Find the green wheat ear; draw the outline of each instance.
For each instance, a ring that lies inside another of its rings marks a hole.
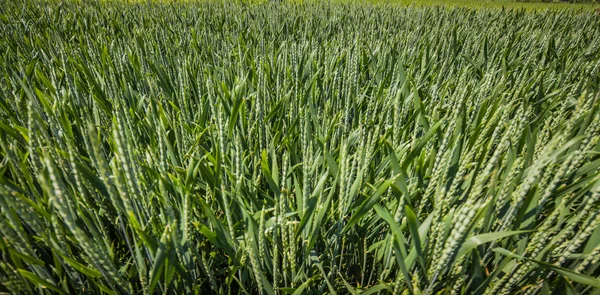
[[[172,2],[162,1],[65,1],[8,1],[0,6],[0,294],[327,294],[595,294],[600,287],[600,20],[586,4],[583,10],[495,9],[503,0],[479,8],[361,3],[240,1]],[[530,3],[518,7],[541,7]]]

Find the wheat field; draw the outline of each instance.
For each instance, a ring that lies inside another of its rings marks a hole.
[[[600,17],[591,12],[539,11],[328,3],[285,4],[192,3],[8,2],[0,7],[0,293],[27,294],[600,294]]]

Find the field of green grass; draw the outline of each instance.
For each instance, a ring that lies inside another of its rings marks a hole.
[[[566,3],[562,2],[558,3],[540,2],[521,2],[513,0],[332,0],[333,2],[344,3],[352,2],[357,3],[383,4],[425,6],[444,6],[457,7],[480,8],[495,8],[516,9],[539,10],[544,10],[548,9],[553,10],[593,10],[596,8],[600,7],[600,4],[588,3]]]
[[[339,4],[376,5],[425,6],[437,6],[454,7],[475,8],[480,9],[484,8],[497,9],[519,9],[544,11],[545,10],[562,10],[588,12],[593,11],[600,7],[600,3],[594,3],[594,1],[589,1],[589,3],[548,2],[534,1],[527,1],[527,2],[511,0],[327,0],[328,3]],[[273,2],[303,4],[317,3],[324,2],[319,0],[238,0],[237,3],[256,4],[263,4]],[[129,3],[162,3],[164,4],[196,2],[198,0],[101,0],[106,2]]]
[[[334,294],[440,294],[506,295],[511,294],[600,294],[600,17],[590,10],[523,10],[473,9],[460,6],[374,5],[366,3],[184,3],[60,2],[13,1],[0,3],[0,294],[263,294],[267,295]]]

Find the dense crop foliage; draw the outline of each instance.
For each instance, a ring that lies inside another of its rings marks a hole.
[[[517,2],[537,2],[556,3],[565,3],[563,2],[570,3],[600,3],[600,1],[598,0],[517,0]]]
[[[600,245],[600,97],[600,18],[591,13],[506,11],[354,5],[270,4],[251,6],[215,4],[138,5],[92,4],[6,4],[0,5],[0,265],[0,291],[18,293],[155,294],[208,293],[295,294],[508,294],[591,293],[599,287]]]

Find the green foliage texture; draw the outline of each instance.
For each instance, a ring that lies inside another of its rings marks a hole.
[[[55,3],[8,1],[0,4],[0,291],[16,294],[456,294],[598,294],[600,257],[600,91],[600,17],[591,12],[501,10],[354,4],[138,3]]]

